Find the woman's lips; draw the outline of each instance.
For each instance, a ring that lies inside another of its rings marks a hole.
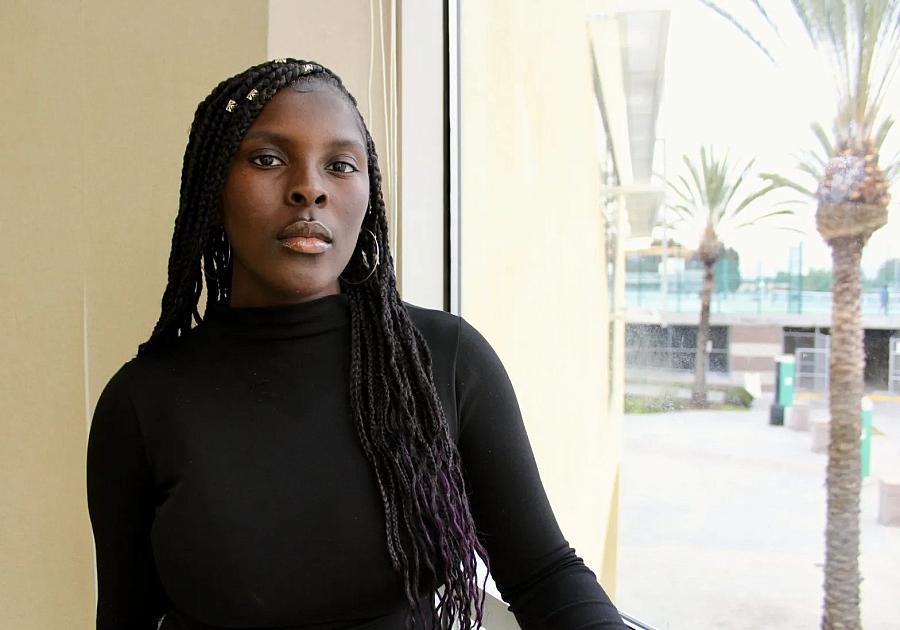
[[[279,234],[279,239],[283,246],[295,252],[306,254],[321,254],[331,248],[333,237],[331,230],[322,222],[314,220],[298,220],[286,226]]]
[[[319,254],[323,253],[332,247],[331,243],[314,236],[292,236],[280,239],[283,246],[295,252],[306,254]]]

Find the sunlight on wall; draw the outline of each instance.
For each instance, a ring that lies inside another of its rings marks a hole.
[[[494,346],[512,377],[546,488],[566,537],[599,575],[612,576],[613,553],[603,555],[616,485],[619,445],[616,423],[607,414],[607,309],[604,240],[599,191],[599,156],[594,143],[595,105],[584,2],[515,2],[507,0],[464,5],[461,30],[462,156],[462,313]]]

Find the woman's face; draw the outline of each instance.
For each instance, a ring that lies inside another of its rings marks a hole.
[[[302,302],[340,292],[338,277],[352,256],[368,204],[369,186],[365,141],[355,112],[345,98],[326,85],[312,91],[299,92],[289,87],[281,90],[270,99],[243,138],[225,180],[222,202],[222,221],[231,246],[233,266],[231,306],[264,306]]]

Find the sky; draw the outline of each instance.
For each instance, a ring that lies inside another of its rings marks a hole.
[[[713,145],[719,154],[728,150],[732,161],[739,165],[756,156],[755,172],[777,172],[796,177],[794,153],[818,145],[809,127],[812,122],[819,121],[830,131],[834,108],[829,68],[813,50],[787,0],[767,3],[771,16],[781,29],[783,43],[768,34],[763,23],[752,10],[740,13],[765,36],[781,65],[775,67],[744,35],[697,0],[672,0],[664,83],[657,132],[665,147],[665,173],[669,179],[686,173],[682,158],[685,153],[698,163],[700,145]],[[802,242],[804,268],[831,268],[830,250],[815,230],[813,201],[799,207],[799,216],[787,221],[773,220],[725,241],[740,253],[742,274],[748,278],[760,270],[767,275],[788,268],[789,248]],[[892,200],[888,224],[873,235],[865,251],[862,266],[866,276],[874,276],[880,263],[890,256],[900,257],[900,213]],[[900,123],[888,137],[880,155],[882,165],[900,148]],[[896,112],[900,106],[900,81],[892,83],[883,112]],[[755,176],[744,185],[749,192],[765,184]],[[719,4],[739,10],[748,0],[723,1]],[[802,234],[775,228],[786,227],[803,230]],[[900,189],[893,189],[893,198],[900,201]],[[658,166],[664,162],[658,154]]]

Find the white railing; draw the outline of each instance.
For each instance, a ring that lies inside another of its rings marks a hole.
[[[888,388],[891,393],[895,393],[900,391],[900,337],[891,337],[889,344],[889,359],[888,382]]]
[[[827,392],[829,385],[829,370],[830,348],[797,348],[795,352],[795,381],[797,390],[812,392]]]

